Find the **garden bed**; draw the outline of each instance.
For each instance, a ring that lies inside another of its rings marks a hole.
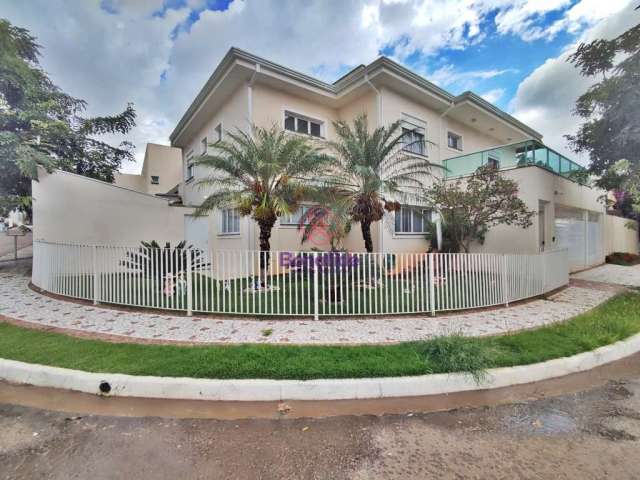
[[[606,257],[606,262],[617,265],[626,266],[632,266],[640,264],[640,255],[633,254],[629,253],[618,252],[614,252]]]
[[[339,347],[323,346],[279,346],[257,345],[221,346],[186,346],[119,344],[74,338],[66,335],[23,328],[4,323],[0,324],[0,358],[86,371],[158,376],[227,379],[265,378],[274,379],[357,378],[418,375],[432,373],[470,372],[476,375],[488,368],[524,365],[577,354],[624,339],[640,331],[640,294],[629,292],[616,297],[597,308],[563,323],[517,334],[486,338],[441,337],[433,340],[392,345]]]

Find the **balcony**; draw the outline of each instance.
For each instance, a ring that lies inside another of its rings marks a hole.
[[[505,145],[486,150],[447,159],[443,161],[446,179],[454,178],[469,175],[476,171],[479,167],[490,164],[501,170],[530,166],[538,166],[573,181],[583,183],[585,179],[576,172],[586,172],[583,167],[537,141],[530,140],[523,142]]]

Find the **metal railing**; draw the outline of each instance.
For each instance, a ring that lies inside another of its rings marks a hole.
[[[561,250],[530,255],[504,254],[293,252],[226,251],[208,252],[196,249],[159,248],[74,245],[36,241],[34,245],[33,283],[44,290],[65,296],[119,305],[207,313],[255,315],[314,316],[417,314],[494,306],[540,295],[568,284],[567,250]]]

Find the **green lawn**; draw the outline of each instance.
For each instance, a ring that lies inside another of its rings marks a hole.
[[[640,331],[640,293],[625,293],[614,298],[597,308],[562,324],[516,334],[490,338],[472,339],[455,336],[426,341],[384,346],[358,346],[348,347],[251,345],[231,346],[181,346],[118,344],[82,339],[0,323],[0,358],[96,372],[107,372],[139,375],[178,376],[204,378],[262,378],[285,379],[341,378],[396,376],[465,371],[477,374],[487,368],[527,364],[584,352],[628,337]]]

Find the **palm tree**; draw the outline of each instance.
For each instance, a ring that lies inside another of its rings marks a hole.
[[[371,225],[375,222],[382,220],[385,211],[397,211],[400,207],[398,200],[418,200],[425,180],[431,176],[432,164],[424,156],[414,155],[402,149],[409,146],[406,141],[407,135],[402,132],[400,120],[387,127],[379,127],[369,133],[367,117],[364,113],[355,119],[352,126],[343,121],[333,122],[339,141],[329,142],[330,147],[337,155],[333,163],[332,172],[328,177],[326,186],[335,190],[339,196],[346,198],[349,203],[348,211],[352,221],[360,223],[362,234],[367,252],[373,252],[373,243],[371,233]]]
[[[196,210],[195,215],[205,215],[217,208],[237,207],[241,216],[251,216],[258,224],[260,232],[259,242],[261,251],[266,253],[260,254],[260,267],[263,271],[269,263],[270,240],[272,229],[278,217],[289,214],[297,210],[300,201],[309,195],[313,189],[309,184],[309,180],[319,175],[329,158],[304,137],[287,133],[275,125],[268,129],[252,125],[251,134],[238,129],[234,132],[226,132],[227,140],[222,140],[210,145],[212,152],[199,158],[195,163],[211,170],[211,175],[197,182],[200,188],[209,187],[212,191]]]
[[[317,195],[315,199],[319,201],[319,204],[311,206],[301,219],[298,229],[302,231],[302,243],[318,240],[323,241],[328,241],[332,252],[342,249],[344,240],[350,232],[352,223],[351,216],[351,203],[348,197],[341,196],[333,189],[327,189]]]

